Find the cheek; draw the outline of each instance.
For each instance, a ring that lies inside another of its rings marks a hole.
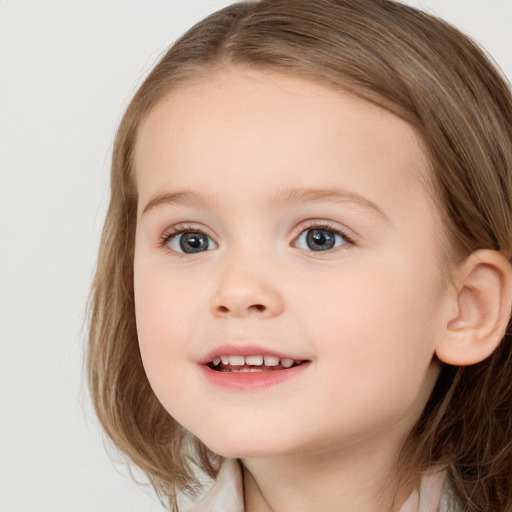
[[[435,294],[434,276],[427,272],[420,273],[414,264],[398,261],[394,258],[387,261],[382,257],[374,266],[362,260],[327,280],[328,286],[316,287],[312,285],[308,287],[313,294],[307,308],[301,316],[306,334],[319,345],[325,354],[325,365],[333,362],[359,386],[364,385],[370,373],[377,377],[382,373],[384,383],[392,375],[399,379],[407,380],[414,371],[419,377],[428,369],[434,352],[434,316],[435,302],[432,298]]]
[[[427,312],[431,305],[426,293],[432,286],[424,280],[414,280],[407,270],[393,265],[382,265],[378,268],[364,267],[365,273],[357,272],[355,268],[331,282],[331,286],[317,291],[308,311],[304,311],[302,326],[312,345],[316,346],[318,385],[331,393],[317,394],[311,414],[318,417],[330,410],[333,439],[337,436],[337,426],[347,424],[364,437],[371,428],[387,428],[403,420],[412,427],[428,399],[437,376],[437,369],[431,364],[434,353],[432,319]],[[336,396],[336,404],[333,409],[332,396]]]
[[[193,362],[190,352],[190,341],[195,335],[197,327],[199,300],[190,282],[186,285],[175,279],[156,265],[149,265],[144,268],[136,268],[134,280],[136,321],[140,353],[147,378],[155,394],[163,406],[175,420],[181,423],[190,416],[190,396],[197,396],[196,383],[190,370]],[[187,389],[187,397],[183,393],[183,389]]]
[[[158,265],[136,265],[134,273],[134,289],[136,322],[139,345],[144,366],[149,379],[153,387],[156,380],[168,378],[168,361],[175,361],[179,363],[183,358],[185,346],[182,341],[191,328],[194,312],[191,308],[191,301],[179,282],[173,281],[164,273],[159,271]]]

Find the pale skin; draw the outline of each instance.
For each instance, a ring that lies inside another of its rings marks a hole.
[[[419,417],[439,374],[435,355],[452,364],[471,364],[488,356],[502,337],[510,307],[510,264],[495,251],[480,251],[452,269],[449,281],[439,267],[441,224],[422,179],[430,170],[419,138],[407,123],[388,112],[352,96],[301,79],[242,68],[226,68],[173,90],[152,110],[140,129],[135,155],[136,183],[139,196],[134,271],[137,326],[143,363],[154,392],[171,415],[217,454],[243,460],[246,510],[250,512],[332,510],[359,512],[397,511],[417,482],[402,483],[395,497],[396,463],[401,445]],[[263,389],[237,390],[222,388],[205,379],[199,367],[206,354],[225,344],[245,346],[249,344],[290,354],[308,363],[303,372],[283,383]],[[207,243],[200,252],[184,253],[178,228],[200,234]],[[331,239],[334,247],[320,251],[306,238],[316,228]]]

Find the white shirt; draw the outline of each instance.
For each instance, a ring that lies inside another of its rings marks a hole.
[[[242,472],[236,459],[226,459],[220,469],[214,486],[203,499],[192,507],[189,512],[244,512],[244,501],[243,478]],[[419,487],[408,498],[402,506],[399,512],[446,512],[448,508],[443,492],[446,473],[441,471],[423,477]]]

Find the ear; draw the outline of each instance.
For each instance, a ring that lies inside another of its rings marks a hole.
[[[444,336],[440,336],[436,343],[436,355],[442,361],[451,365],[462,366],[474,364],[482,361],[492,354],[504,336],[511,315],[512,303],[512,265],[501,253],[491,250],[480,250],[471,254],[456,271],[454,280],[455,292],[450,309],[450,317],[444,330]]]

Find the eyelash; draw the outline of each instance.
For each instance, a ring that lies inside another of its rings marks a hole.
[[[314,229],[329,231],[339,236],[347,242],[342,245],[356,245],[355,240],[344,231],[339,228],[324,222],[313,222],[302,227],[298,235],[295,239],[295,243],[303,233]],[[170,240],[184,233],[197,233],[195,232],[203,233],[210,236],[202,230],[181,224],[174,227],[170,231],[166,231],[160,238],[160,244],[162,247],[166,247]],[[173,253],[182,254],[172,250]],[[310,251],[313,252],[323,252],[321,251]]]
[[[317,229],[322,230],[330,231],[335,234],[343,238],[347,243],[351,245],[355,245],[355,242],[346,232],[339,228],[324,222],[317,222],[313,221],[311,224],[307,224],[306,227],[301,227],[301,231],[300,231],[299,235],[306,231]]]
[[[194,233],[198,232],[208,234],[202,230],[187,226],[182,224],[183,225],[178,225],[172,228],[171,230],[167,231],[161,236],[160,241],[161,246],[164,247],[168,244],[171,239],[184,233]]]

